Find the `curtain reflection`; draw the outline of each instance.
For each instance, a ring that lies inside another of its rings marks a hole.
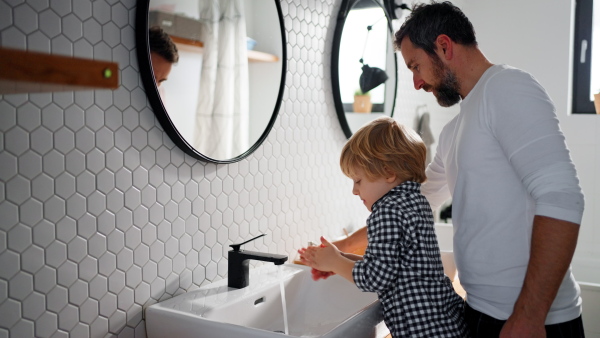
[[[200,2],[199,18],[202,23],[201,40],[204,44],[204,50],[199,90],[199,99],[197,108],[193,146],[202,153],[216,159],[231,158],[243,153],[249,148],[248,139],[249,97],[248,63],[246,39],[246,24],[244,16],[244,0],[214,0]]]

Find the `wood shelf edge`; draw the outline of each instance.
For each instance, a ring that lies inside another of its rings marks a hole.
[[[248,55],[249,61],[254,62],[275,62],[280,61],[278,57],[274,55],[262,52],[252,50],[248,50]]]
[[[202,53],[204,47],[202,42],[195,40],[180,37],[171,35],[172,40],[176,43],[178,49],[199,53]],[[249,62],[276,62],[280,59],[276,56],[268,53],[252,50],[248,50],[247,53]]]
[[[0,94],[11,94],[37,92],[67,91],[105,89],[117,89],[119,85],[119,70],[118,63],[55,55],[44,53],[19,50],[0,47]]]

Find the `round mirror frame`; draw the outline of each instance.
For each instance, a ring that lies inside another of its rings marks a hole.
[[[136,31],[135,36],[139,71],[147,97],[156,117],[159,121],[164,130],[175,144],[187,154],[197,159],[207,162],[223,164],[228,163],[233,163],[242,160],[254,152],[262,143],[266,138],[271,130],[277,117],[282,102],[285,85],[285,79],[287,68],[287,49],[285,35],[286,34],[280,2],[278,0],[274,0],[279,18],[282,44],[282,70],[279,90],[273,113],[265,129],[257,141],[245,152],[233,158],[224,160],[211,158],[203,154],[188,143],[178,130],[171,119],[162,101],[156,85],[150,59],[149,38],[149,16],[148,18],[149,10],[150,0],[138,0],[136,11]]]
[[[332,88],[334,103],[339,121],[346,138],[350,138],[353,133],[346,118],[340,92],[339,73],[339,54],[343,30],[348,14],[359,0],[342,0],[342,2],[338,15],[333,38],[331,66]],[[393,99],[394,103],[391,108],[390,117],[393,117],[397,94],[398,78],[397,73],[398,71],[397,56],[394,52],[394,64],[396,73],[394,87],[394,95]],[[393,31],[389,14],[386,8],[377,0],[372,0],[380,5],[385,14],[387,21],[388,30],[391,35]]]

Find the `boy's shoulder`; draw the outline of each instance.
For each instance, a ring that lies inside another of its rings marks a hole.
[[[425,199],[424,195],[421,194],[420,187],[421,187],[420,183],[415,182],[411,181],[406,181],[393,188],[382,198],[382,202],[389,205],[393,205],[395,204],[401,206],[406,205],[410,205],[416,203],[420,203],[422,199]]]

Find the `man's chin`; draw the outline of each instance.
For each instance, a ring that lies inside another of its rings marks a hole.
[[[434,92],[434,94],[436,98],[439,105],[443,107],[450,107],[460,102],[460,98],[456,99],[456,98],[441,97],[437,95],[437,92]]]

